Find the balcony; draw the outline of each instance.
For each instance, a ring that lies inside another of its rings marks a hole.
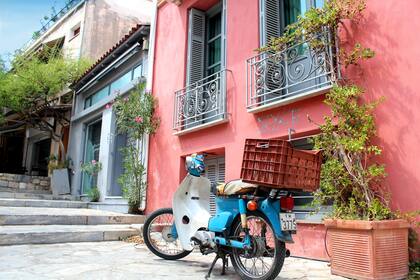
[[[319,35],[309,40],[304,40],[300,43],[296,44],[278,52],[263,52],[247,60],[247,88],[246,92],[247,98],[246,104],[248,112],[255,113],[294,102],[303,99],[324,93],[332,87],[332,83],[336,78],[335,68],[337,69],[333,55],[336,49],[331,46],[331,32],[325,31]],[[316,48],[311,48],[311,40],[316,46]]]
[[[225,76],[226,70],[222,70],[203,79],[189,85],[182,89],[175,92],[174,109],[173,126],[174,134],[179,135],[194,131],[222,123],[227,121],[226,102]]]

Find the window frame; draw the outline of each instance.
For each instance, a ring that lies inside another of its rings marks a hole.
[[[83,100],[83,109],[82,111],[87,109],[93,106],[99,102],[92,103],[92,99],[94,95],[100,92],[104,89],[107,88],[108,93],[107,94],[108,97],[114,93],[111,90],[111,88],[112,84],[125,75],[131,72],[130,77],[130,81],[128,84],[133,82],[134,80],[135,82],[134,73],[135,69],[136,69],[141,66],[141,76],[135,78],[140,79],[138,78],[144,77],[143,74],[143,69],[144,65],[143,61],[141,61],[128,69],[120,75],[106,83],[107,84],[96,91],[85,96]],[[86,101],[87,101],[90,100],[89,102],[89,106],[86,106]],[[114,91],[118,91],[122,88],[114,90]],[[127,85],[127,84],[123,86],[123,87]]]

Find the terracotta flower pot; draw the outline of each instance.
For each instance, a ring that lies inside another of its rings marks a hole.
[[[337,220],[327,219],[323,221],[328,231],[328,249],[331,256],[331,273],[333,274],[361,280],[385,280],[406,279],[408,272],[408,232],[409,224],[404,220],[372,221],[346,220]]]

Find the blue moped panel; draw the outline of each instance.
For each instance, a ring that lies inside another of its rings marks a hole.
[[[231,212],[222,212],[217,214],[209,220],[209,230],[215,232],[222,232],[226,230],[231,224],[233,220],[234,216]]]
[[[265,199],[259,204],[259,208],[265,215],[269,220],[271,224],[274,229],[276,237],[284,242],[288,243],[292,243],[293,241],[291,234],[288,232],[283,232],[281,229],[279,214],[280,212],[280,203],[277,201],[271,201],[267,199]]]

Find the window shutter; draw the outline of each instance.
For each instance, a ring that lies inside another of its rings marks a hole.
[[[205,38],[205,13],[199,10],[195,9],[191,9],[189,13],[189,22],[188,45],[187,70],[187,85],[198,81],[204,78],[204,66]]]
[[[210,181],[212,184],[217,183],[217,161],[211,160],[207,162],[206,163],[206,176]],[[216,210],[215,195],[212,193],[210,193],[210,212],[211,216],[214,216],[216,214]]]
[[[281,33],[281,28],[280,13],[281,9],[280,4],[281,1],[277,0],[260,0],[260,14],[261,44],[262,46],[267,45],[273,37],[275,38],[280,37]]]
[[[205,174],[207,178],[211,181],[212,184],[216,183],[221,183],[225,182],[225,161],[224,157],[217,157],[219,158],[215,158],[207,160],[206,161],[206,170]],[[213,217],[216,213],[216,210],[215,195],[211,193],[210,196],[210,213]]]

